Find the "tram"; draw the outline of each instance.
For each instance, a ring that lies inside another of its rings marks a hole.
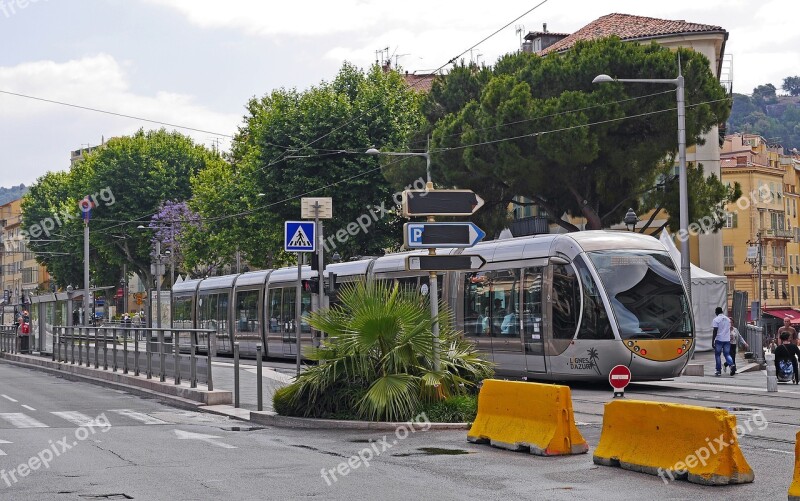
[[[478,272],[452,271],[438,273],[440,298],[449,304],[455,315],[456,325],[486,358],[495,362],[497,374],[533,379],[575,381],[607,380],[610,369],[619,364],[630,367],[633,381],[655,380],[679,376],[696,346],[690,303],[676,265],[662,244],[653,237],[634,233],[610,231],[585,231],[572,233],[531,236],[484,242],[466,251],[470,254],[480,254],[487,264]],[[186,281],[175,286],[172,297],[173,327],[215,329],[217,353],[231,353],[233,342],[239,342],[241,355],[255,356],[257,344],[265,346],[265,356],[296,358],[295,313],[298,305],[302,312],[316,308],[319,296],[303,289],[300,304],[296,305],[297,267]],[[369,278],[395,282],[427,292],[428,273],[404,269],[407,256],[423,252],[415,251],[328,265],[324,273],[324,280],[334,279],[335,287]],[[320,345],[320,334],[301,321],[301,347]],[[302,280],[317,278],[317,271],[302,267]],[[439,249],[438,254],[461,254],[465,249]]]

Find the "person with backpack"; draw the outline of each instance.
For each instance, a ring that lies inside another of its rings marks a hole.
[[[712,323],[713,332],[712,337],[712,343],[714,347],[715,355],[715,376],[721,376],[722,367],[721,360],[721,355],[724,355],[725,361],[730,367],[730,375],[733,376],[736,372],[736,366],[730,355],[731,337],[731,322],[729,318],[723,314],[723,310],[720,306],[715,309],[716,316]]]
[[[779,381],[786,382],[791,381],[798,385],[798,358],[800,358],[800,348],[790,340],[790,332],[782,332],[780,335],[780,343],[775,350],[775,359],[776,375]]]

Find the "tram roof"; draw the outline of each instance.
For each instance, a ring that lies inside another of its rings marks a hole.
[[[229,289],[232,287],[234,280],[238,275],[225,275],[223,276],[216,276],[203,279],[199,287],[198,292],[220,289]]]
[[[260,271],[255,271],[244,273],[238,276],[236,280],[235,286],[238,288],[246,286],[256,286],[254,285],[262,286],[264,285],[271,270],[258,270]]]
[[[172,291],[173,293],[188,292],[196,292],[198,285],[203,279],[190,279],[174,284]]]
[[[297,266],[275,269],[269,277],[269,283],[297,281]],[[307,265],[302,266],[301,275],[302,279],[317,278],[317,272]]]

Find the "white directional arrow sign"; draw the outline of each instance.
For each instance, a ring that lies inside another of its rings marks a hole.
[[[486,236],[485,232],[472,222],[428,222],[424,223],[406,223],[404,227],[405,245],[409,248],[444,248],[448,247],[461,248],[472,247]]]
[[[427,256],[423,255],[421,256],[408,256],[406,259],[406,271],[418,270],[425,271],[470,270],[477,270],[487,263],[480,255],[443,255]]]
[[[199,440],[220,447],[230,449],[234,449],[238,447],[216,440],[216,439],[222,438],[221,437],[178,430],[174,430],[176,434],[178,439]]]
[[[2,440],[0,440],[0,444],[9,444],[13,443],[13,442]],[[7,455],[3,450],[0,450],[0,456],[4,456]]]

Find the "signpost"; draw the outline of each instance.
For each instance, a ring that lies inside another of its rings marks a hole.
[[[436,222],[432,223],[405,223],[404,228],[404,243],[407,248],[428,248],[451,247],[466,248],[474,246],[486,236],[485,232],[472,222]]]
[[[302,253],[307,252],[314,252],[316,248],[316,226],[315,222],[305,221],[285,221],[285,252],[297,252],[298,269],[296,289],[295,312],[296,356],[296,369],[298,377],[301,369],[301,316],[302,294],[301,288],[302,280],[302,268],[303,260]]]
[[[624,390],[631,380],[631,371],[627,366],[621,365],[616,365],[609,373],[609,382],[614,390],[614,398],[624,397]]]
[[[434,190],[432,188],[425,190],[407,190],[403,192],[402,199],[403,217],[423,216],[470,216],[484,205],[484,201],[476,194],[470,190]]]
[[[477,255],[436,255],[436,248],[470,248],[485,237],[485,232],[471,222],[459,222],[437,223],[434,216],[470,216],[484,204],[483,200],[471,190],[435,190],[429,176],[425,190],[405,190],[402,196],[402,213],[404,217],[425,216],[428,221],[423,223],[407,223],[404,227],[404,241],[406,247],[414,249],[428,249],[429,256],[409,256],[406,260],[406,270],[429,271],[429,298],[431,307],[434,360],[434,370],[438,371],[440,367],[439,353],[438,294],[438,282],[437,271],[456,270],[479,270],[485,263],[484,259]]]
[[[440,271],[477,270],[487,263],[480,255],[422,255],[420,256],[408,256],[406,259],[406,269],[409,271],[414,270],[429,271],[433,272]]]
[[[324,278],[323,274],[324,270],[324,244],[323,227],[321,219],[332,219],[332,197],[303,197],[301,200],[301,218],[306,219],[314,219],[314,222],[318,229],[318,236],[316,240],[319,244],[316,253],[317,263],[313,262],[314,256],[312,256],[312,270],[315,263],[317,267],[319,284],[318,291],[318,296],[319,310],[325,306],[325,299]]]

